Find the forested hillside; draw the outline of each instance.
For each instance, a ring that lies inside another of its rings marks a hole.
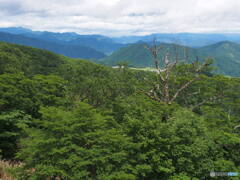
[[[178,54],[179,61],[183,61],[190,63],[196,60],[202,61],[206,58],[212,58],[214,61],[213,66],[217,68],[213,71],[218,74],[222,74],[230,76],[240,77],[240,60],[239,56],[240,50],[240,44],[225,41],[219,43],[199,48],[192,48],[185,46],[170,44],[161,43],[159,46],[159,60],[163,59],[163,55],[164,55],[168,52],[169,56],[172,57],[171,59]],[[121,61],[127,62],[130,66],[137,67],[153,67],[152,58],[150,52],[145,47],[146,43],[139,43],[137,44],[133,44],[122,48],[115,52],[111,55],[102,59],[98,61],[110,66],[115,66],[119,62],[123,62]]]
[[[210,61],[189,64],[179,63],[173,65],[166,62],[169,70],[157,73],[134,70],[124,67],[114,69],[82,60],[72,59],[43,50],[5,43],[0,43],[0,158],[8,161],[10,165],[5,167],[0,166],[0,175],[4,173],[21,180],[40,179],[57,179],[76,180],[80,179],[119,180],[133,180],[144,179],[151,180],[210,179],[209,175],[210,171],[221,172],[240,172],[240,153],[239,149],[240,141],[240,79],[213,74],[209,65]],[[168,84],[168,92],[173,101],[165,101],[166,97],[162,97],[161,87],[167,87]],[[142,58],[146,57],[143,51]],[[11,165],[18,162],[16,166]]]
[[[227,41],[226,41],[208,46],[203,47],[198,49],[199,53],[200,54],[201,54],[206,57],[206,56],[211,57],[215,59],[215,66],[219,68],[218,69],[217,72],[232,76],[236,76],[240,77],[240,44],[235,43]]]
[[[129,66],[138,67],[150,67],[154,66],[152,59],[151,53],[149,51],[146,47],[146,43],[139,43],[135,44],[132,44],[122,48],[115,52],[109,56],[102,59],[98,62],[102,62],[104,64],[112,66],[117,64],[120,61],[129,63]],[[163,59],[165,54],[168,53],[170,57],[169,56],[170,59],[175,58],[176,54],[178,54],[179,61],[186,61],[186,56],[188,56],[187,59],[188,63],[189,63],[196,59],[196,56],[198,56],[198,52],[194,49],[189,47],[177,45],[175,44],[170,44],[162,43],[159,47],[159,60]]]

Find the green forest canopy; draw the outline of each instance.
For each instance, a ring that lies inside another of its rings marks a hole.
[[[169,105],[151,100],[139,91],[143,89],[149,90],[156,81],[154,72],[148,72],[133,70],[127,68],[113,69],[82,60],[72,59],[45,51],[27,47],[5,43],[0,43],[0,124],[1,132],[0,141],[1,159],[23,161],[23,167],[14,169],[13,174],[18,179],[43,179],[59,177],[63,179],[75,180],[80,179],[126,180],[141,179],[209,179],[209,171],[226,172],[240,172],[240,153],[239,149],[240,141],[240,132],[238,128],[240,112],[240,79],[216,75],[206,71],[201,74],[201,79],[195,82],[180,95],[173,104]],[[171,89],[175,90],[182,83],[187,81],[193,77],[190,65],[181,64],[177,66],[171,81]],[[220,98],[213,101],[208,101],[193,111],[192,107],[206,98],[210,98],[218,94]]]

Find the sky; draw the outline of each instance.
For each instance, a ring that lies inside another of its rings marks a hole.
[[[65,32],[76,32],[80,34],[98,34],[114,36],[145,35],[155,33],[177,33],[182,32],[205,33],[240,33],[240,0],[0,0],[0,27],[23,27],[42,31]]]

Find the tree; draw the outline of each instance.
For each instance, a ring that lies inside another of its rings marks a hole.
[[[158,59],[158,53],[161,47],[162,46],[158,46],[156,41],[154,38],[153,42],[153,46],[152,47],[146,46],[145,47],[150,51],[152,56],[156,74],[156,81],[151,90],[147,91],[143,90],[140,91],[152,99],[159,102],[163,102],[168,105],[172,104],[181,93],[183,91],[196,81],[200,80],[201,79],[200,75],[211,63],[211,61],[207,61],[203,64],[201,64],[197,61],[193,62],[191,66],[192,66],[190,70],[192,75],[193,75],[192,78],[183,83],[177,88],[176,87],[172,88],[171,81],[172,78],[176,78],[176,74],[174,71],[179,63],[179,59],[177,50],[176,49],[175,60],[173,60],[169,59],[169,55],[167,52],[164,57],[160,62]]]
[[[21,110],[33,116],[38,116],[38,111],[41,106],[50,106],[59,104],[63,101],[66,94],[66,81],[59,77],[54,75],[50,75],[46,76],[42,75],[37,75],[31,78],[26,77],[22,72],[17,74],[4,74],[0,75],[0,110],[2,111]]]
[[[221,124],[221,128],[215,124],[210,126],[210,124],[221,120],[215,120],[223,115],[216,116],[219,112],[215,113],[214,117],[210,118],[211,114],[217,111],[214,109],[210,112],[204,111],[206,115],[202,116],[192,112],[186,108],[183,108],[179,106],[175,107],[175,111],[169,116],[169,120],[164,123],[161,120],[166,110],[162,103],[153,100],[149,100],[145,95],[138,95],[121,100],[116,103],[114,107],[114,116],[125,132],[131,139],[134,144],[131,149],[130,161],[133,165],[138,180],[139,179],[204,179],[208,179],[210,170],[221,171],[237,171],[239,161],[236,157],[240,156],[237,148],[240,139],[236,134],[219,129],[226,127],[226,120]]]
[[[41,110],[42,118],[35,123],[40,128],[30,128],[26,130],[28,137],[24,139],[21,144],[23,148],[21,150],[18,154],[18,157],[22,159],[25,164],[25,174],[31,167],[35,169],[33,173],[28,175],[32,178],[43,179],[58,177],[71,180],[80,179],[103,179],[101,180],[114,179],[118,180],[123,179],[130,180],[135,179],[133,174],[129,171],[128,163],[128,150],[129,138],[123,135],[120,129],[118,130],[111,117],[103,116],[90,106],[84,103],[80,103],[76,109],[69,111],[54,107],[44,108]]]
[[[23,112],[18,110],[13,110],[15,111],[5,112],[1,112],[0,115],[0,155],[2,155],[2,158],[7,159],[13,159],[15,154],[19,149],[18,144],[17,146],[18,141],[23,135],[23,129],[29,125],[31,124],[31,116],[30,116]]]

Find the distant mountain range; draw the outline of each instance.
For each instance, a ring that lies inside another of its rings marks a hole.
[[[105,54],[94,49],[89,47],[79,45],[61,44],[59,43],[46,41],[34,38],[27,37],[22,35],[11,34],[3,32],[0,32],[0,41],[6,42],[23,45],[29,46],[33,47],[47,50],[60,54],[74,58],[97,59],[105,57]]]
[[[192,47],[199,47],[214,44],[223,41],[230,41],[238,43],[240,43],[240,33],[226,33],[218,34],[198,33],[160,33],[158,34],[154,34],[143,36],[125,36],[121,37],[113,38],[114,41],[120,43],[134,43],[139,41],[150,42],[155,38],[156,39],[160,42],[171,43],[179,44]]]
[[[186,60],[184,61],[188,63],[194,61],[198,57],[200,62],[207,58],[214,58],[214,64],[217,68],[216,73],[219,73],[232,76],[240,76],[240,44],[235,43],[226,41],[199,48],[193,48],[185,46],[163,43],[161,46],[159,53],[159,59],[161,60],[168,51],[169,59],[175,59],[176,51],[180,61]],[[146,49],[142,43],[137,44],[133,44],[122,48],[111,55],[100,60],[99,62],[103,64],[113,66],[117,64],[117,62],[122,61],[128,62],[130,66],[137,67],[152,67],[153,63],[152,58],[150,52]]]
[[[50,42],[67,46],[75,45],[76,46],[83,46],[92,48],[100,52],[107,54],[109,54],[118,49],[124,46],[124,44],[117,43],[115,42],[110,38],[105,36],[99,35],[80,35],[76,33],[71,32],[67,33],[58,33],[43,31],[32,31],[29,29],[14,27],[10,28],[0,28],[0,32],[3,32],[22,36],[36,39],[47,42]]]
[[[47,41],[50,41],[60,43],[67,43],[71,44],[73,43],[79,45],[86,46],[90,47],[107,54],[111,53],[119,48],[124,46],[124,44],[129,44],[136,43],[140,41],[149,42],[156,38],[159,42],[172,43],[184,45],[192,47],[198,47],[210,45],[216,43],[223,41],[230,41],[240,43],[240,33],[161,33],[153,34],[142,36],[130,36],[114,37],[110,37],[99,35],[81,35],[73,32],[59,33],[44,31],[32,31],[32,30],[20,27],[11,27],[7,28],[0,28],[0,32],[4,32],[12,34],[22,35]]]
[[[59,33],[43,31],[32,31],[32,30],[20,27],[12,27],[8,28],[0,28],[0,41],[24,45],[47,50],[70,57],[76,58],[89,59],[96,62],[114,66],[119,61],[127,61],[131,66],[140,67],[148,67],[152,66],[151,56],[146,48],[144,48],[143,44],[150,43],[155,37],[164,47],[160,53],[160,60],[162,55],[169,51],[170,58],[172,59],[175,54],[175,49],[177,49],[179,55],[179,59],[187,59],[187,63],[195,60],[197,56],[201,59],[208,57],[215,58],[214,65],[219,69],[215,72],[232,76],[240,76],[240,43],[240,34],[199,34],[189,33],[167,34],[153,34],[145,36],[129,36],[112,38],[100,35],[80,35],[73,32]]]

